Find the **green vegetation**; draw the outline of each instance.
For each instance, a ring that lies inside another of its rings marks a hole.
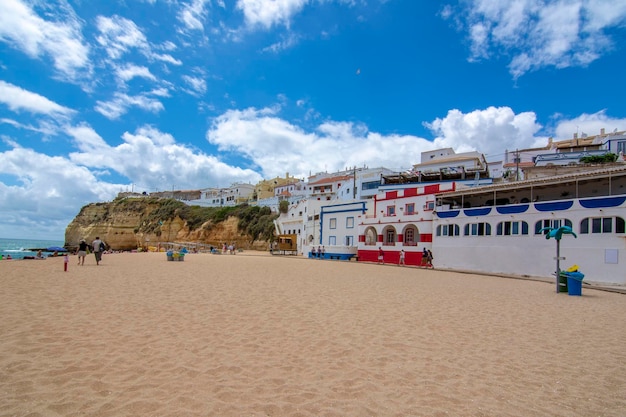
[[[175,199],[150,199],[149,203],[155,203],[159,206],[143,218],[138,231],[149,233],[157,232],[163,222],[170,221],[178,217],[184,221],[190,230],[195,230],[201,227],[210,230],[212,226],[221,222],[232,216],[239,218],[239,230],[255,239],[272,240],[274,229],[273,220],[279,216],[272,213],[268,207],[251,206],[247,204],[225,207],[211,207],[189,206]]]
[[[583,163],[600,163],[598,164],[616,162],[617,158],[617,155],[613,153],[608,153],[603,155],[587,156],[580,158],[580,162]]]
[[[269,207],[250,206],[246,204],[235,207],[235,212],[231,214],[239,218],[239,229],[249,235],[256,239],[269,241],[273,240],[274,230],[274,226],[273,222],[278,216],[277,214],[273,214]]]

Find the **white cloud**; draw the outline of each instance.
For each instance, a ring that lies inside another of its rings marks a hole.
[[[178,19],[184,24],[187,29],[204,31],[204,22],[206,18],[207,11],[205,6],[209,4],[208,0],[194,0],[190,2],[182,5],[181,9],[178,15]]]
[[[37,126],[30,124],[24,124],[12,119],[0,118],[0,124],[7,124],[12,126],[17,129],[21,129],[29,131],[36,132],[40,134],[44,137],[55,135],[59,130],[57,125],[49,121],[43,120],[37,120],[38,124]]]
[[[172,51],[177,49],[177,48],[176,44],[171,41],[167,40],[169,41],[166,41],[159,46],[160,49],[167,51]]]
[[[183,75],[182,78],[185,83],[191,88],[191,90],[187,89],[188,92],[193,95],[198,97],[204,95],[207,89],[207,85],[205,80],[199,77],[195,77],[187,75]]]
[[[72,109],[62,106],[38,94],[28,91],[16,86],[0,80],[0,102],[5,104],[13,111],[18,112],[23,110],[31,113],[48,115],[53,116],[69,116],[76,112]]]
[[[509,66],[510,73],[516,78],[527,72],[536,70],[543,67],[563,68],[573,66],[585,66],[617,46],[610,34],[613,29],[622,30],[626,20],[626,2],[606,0],[504,0],[500,1],[484,0],[469,0],[466,4],[468,8],[461,8],[456,17],[463,22],[468,32],[471,53],[470,60],[487,58],[491,55],[500,54],[512,57]],[[447,7],[441,14],[445,19],[452,16],[451,8]]]
[[[168,54],[153,54],[150,56],[156,60],[164,62],[169,63],[176,66],[180,66],[182,65],[182,61],[175,58]]]
[[[153,90],[148,93],[151,95],[161,97],[170,97],[170,93],[168,89],[166,88],[161,87]]]
[[[96,103],[95,110],[111,120],[117,119],[128,111],[129,107],[137,107],[150,112],[156,113],[164,109],[163,104],[157,99],[144,95],[140,95],[132,96],[127,94],[116,92],[112,100],[108,101],[97,101]]]
[[[116,74],[119,79],[125,82],[130,80],[136,77],[141,77],[150,80],[155,81],[156,77],[152,74],[148,68],[144,66],[139,66],[131,64],[126,64],[115,69]]]
[[[240,181],[255,183],[261,179],[260,175],[251,170],[230,166],[217,158],[176,143],[174,137],[151,126],[143,126],[134,133],[125,132],[122,137],[124,142],[117,146],[109,146],[91,127],[82,125],[67,131],[76,141],[79,151],[70,154],[70,158],[73,163],[96,169],[112,170],[129,178],[132,182],[143,185],[151,190],[158,189],[169,189],[173,185],[179,188],[199,188]]]
[[[104,48],[111,59],[119,59],[125,54],[133,49],[137,49],[147,54],[150,48],[145,35],[133,21],[119,16],[108,17],[98,16],[96,24],[100,34],[97,38],[97,42]]]
[[[490,107],[483,110],[476,110],[469,113],[463,113],[458,110],[450,110],[445,118],[437,118],[432,122],[424,124],[437,136],[434,140],[435,148],[451,147],[457,152],[479,151],[492,159],[496,159],[506,151],[518,148],[527,148],[535,146],[545,146],[547,139],[534,137],[541,127],[537,122],[535,112],[524,112],[516,115],[510,107]],[[538,138],[541,144],[537,144]]]
[[[601,134],[601,129],[605,129],[605,133],[610,133],[615,130],[620,131],[626,130],[626,118],[614,118],[607,115],[605,110],[591,114],[583,114],[570,120],[560,120],[556,127],[554,136],[556,140],[568,139],[573,137],[574,133],[578,133],[579,137],[584,133],[590,136]]]
[[[245,20],[249,26],[261,26],[268,29],[275,25],[284,25],[288,27],[292,17],[303,9],[310,1],[308,0],[237,0],[236,7],[243,12]]]
[[[52,157],[21,147],[9,138],[3,137],[3,142],[14,149],[0,153],[0,173],[5,178],[15,178],[14,185],[0,181],[0,230],[23,230],[25,235],[32,236],[33,229],[56,238],[83,205],[97,201],[110,201],[121,190],[128,188],[128,184],[117,184],[106,181],[113,176],[124,177],[145,191],[223,186],[237,181],[253,183],[289,172],[297,177],[306,177],[311,172],[340,170],[353,166],[382,166],[396,170],[406,169],[421,160],[421,152],[442,147],[452,147],[458,152],[474,150],[496,157],[508,149],[545,146],[548,138],[536,135],[540,128],[533,112],[516,113],[508,107],[492,107],[467,113],[452,109],[446,116],[426,124],[437,135],[433,141],[410,135],[385,135],[369,131],[365,125],[347,122],[327,121],[308,131],[281,118],[279,105],[270,108],[227,111],[217,118],[207,133],[207,139],[218,147],[226,159],[231,151],[244,156],[256,170],[230,165],[217,157],[178,143],[175,137],[152,126],[147,125],[123,134],[121,144],[112,146],[87,123],[66,127],[65,133],[72,138],[76,150],[67,157]],[[626,119],[614,119],[602,112],[585,114],[570,120],[562,119],[555,123],[556,138],[570,138],[575,129],[596,135],[600,128],[624,130]],[[1,123],[12,123],[11,119],[1,119]]]
[[[0,39],[33,58],[49,57],[53,62],[58,74],[68,81],[77,81],[81,76],[90,75],[91,67],[89,60],[89,48],[84,42],[81,32],[81,24],[71,8],[64,1],[59,5],[58,10],[54,15],[55,21],[46,20],[37,15],[33,9],[26,3],[18,0],[1,0],[0,5]]]
[[[341,122],[326,122],[318,126],[315,132],[309,132],[278,117],[279,108],[269,108],[259,109],[250,108],[243,110],[231,110],[216,118],[207,135],[209,142],[218,146],[221,151],[236,152],[246,157],[258,166],[265,178],[283,174],[287,171],[297,176],[307,176],[309,172],[341,170],[348,166],[385,166],[393,169],[402,167],[407,168],[420,160],[421,151],[432,148],[433,144],[427,140],[413,136],[385,135],[369,132],[364,126]]]
[[[39,153],[31,149],[16,147],[8,151],[0,153],[0,173],[7,177],[14,177],[17,181],[16,185],[8,185],[0,181],[0,235],[10,237],[29,236],[49,237],[57,239],[70,221],[76,216],[78,208],[89,202],[110,200],[121,186],[99,182],[88,169],[72,164],[68,159],[61,157],[53,157]]]
[[[297,45],[301,38],[297,35],[292,33],[282,36],[282,40],[267,47],[263,48],[262,52],[266,52],[277,53],[289,49]]]

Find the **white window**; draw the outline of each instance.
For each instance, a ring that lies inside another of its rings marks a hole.
[[[347,217],[346,220],[346,228],[354,228],[354,217]]]
[[[337,219],[335,218],[331,218],[330,221],[329,225],[330,229],[336,229],[337,225]]]

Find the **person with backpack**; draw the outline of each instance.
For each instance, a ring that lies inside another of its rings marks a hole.
[[[434,268],[433,262],[434,258],[432,253],[431,250],[427,250],[427,266],[431,268]]]
[[[106,246],[104,242],[98,237],[96,237],[94,241],[92,243],[92,249],[94,253],[97,265],[99,265],[100,260],[101,262],[103,252],[106,250]]]

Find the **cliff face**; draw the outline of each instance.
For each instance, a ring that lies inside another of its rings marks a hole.
[[[268,245],[266,241],[255,241],[248,235],[238,230],[239,219],[235,217],[229,217],[222,222],[214,224],[208,222],[194,230],[190,230],[185,221],[176,216],[172,219],[159,219],[154,217],[153,212],[161,207],[161,200],[151,199],[124,199],[106,203],[95,203],[84,206],[76,217],[68,226],[65,233],[65,244],[69,247],[76,247],[82,237],[90,243],[97,235],[102,239],[114,250],[131,250],[140,247],[156,246],[160,243],[169,242],[188,242],[208,244],[218,246],[224,243],[235,242],[238,248],[248,249],[265,250]]]

